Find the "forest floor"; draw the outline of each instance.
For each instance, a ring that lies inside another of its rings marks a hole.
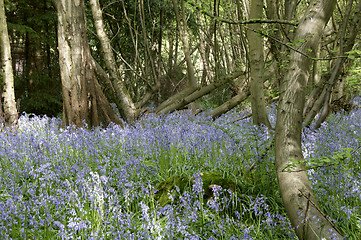
[[[60,128],[60,119],[23,115],[19,120],[19,129],[15,132],[0,131],[0,239],[297,239],[286,216],[279,191],[274,163],[273,132],[265,128],[253,126],[250,118],[241,119],[248,114],[238,109],[232,111],[213,121],[203,115],[193,116],[191,111],[182,111],[162,116],[147,114],[136,123],[122,128],[116,125],[91,129]],[[324,212],[348,239],[360,239],[361,233],[361,125],[361,109],[355,109],[350,112],[333,113],[318,130],[307,129],[303,131],[303,150],[310,181],[319,204]],[[270,121],[275,125],[275,109],[269,108]]]

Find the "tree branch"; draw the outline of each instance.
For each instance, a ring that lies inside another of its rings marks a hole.
[[[202,13],[220,22],[221,22],[234,25],[238,25],[243,24],[241,25],[250,24],[263,23],[280,24],[284,24],[296,26],[299,24],[297,22],[284,20],[274,19],[253,19],[242,21],[232,21],[215,16],[202,9],[201,8],[199,4],[198,5],[194,3],[190,2],[187,1],[188,4],[194,7],[200,11]]]

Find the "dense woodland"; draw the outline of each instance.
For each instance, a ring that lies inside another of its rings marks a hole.
[[[274,148],[278,182],[285,209],[299,239],[316,239],[320,237],[343,236],[317,205],[303,162],[304,157],[301,147],[301,135],[304,127],[315,130],[320,128],[330,114],[338,112],[349,112],[359,106],[351,101],[361,93],[360,43],[361,13],[361,1],[347,0],[312,0],[308,1],[242,0],[75,0],[0,0],[0,37],[2,68],[0,112],[1,126],[17,131],[19,115],[28,114],[53,116],[62,119],[62,126],[93,127],[114,124],[121,126],[136,126],[143,115],[150,114],[162,115],[190,108],[193,115],[202,114],[214,120],[234,108],[240,111],[251,108],[251,113],[243,118],[251,118],[254,125],[265,126],[274,136],[268,148]],[[276,122],[271,122],[267,107],[271,104],[277,104]],[[305,231],[305,227],[296,228],[301,221],[314,231]]]

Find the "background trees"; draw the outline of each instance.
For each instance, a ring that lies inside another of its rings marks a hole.
[[[55,8],[51,0],[40,0],[30,1],[21,0],[17,1],[5,1],[10,40],[12,48],[13,67],[15,78],[15,96],[19,107],[18,111],[21,113],[25,111],[29,113],[42,114],[46,114],[56,116],[62,111],[62,102],[61,87],[57,46],[57,20]]]
[[[266,103],[278,95],[279,83],[287,68],[288,55],[299,43],[292,42],[294,32],[300,15],[307,6],[295,1],[278,2],[264,1],[264,11],[257,20],[262,27],[254,31],[255,24],[250,24],[251,5],[246,1],[235,0],[229,1],[184,1],[183,12],[181,1],[175,2],[180,13],[184,12],[185,19],[177,23],[173,1],[167,0],[120,1],[116,2],[101,0],[99,4],[103,25],[97,29],[89,3],[85,2],[89,44],[92,56],[97,62],[97,75],[106,76],[100,73],[112,73],[107,63],[99,36],[99,30],[103,29],[103,35],[109,39],[110,46],[106,52],[113,54],[115,67],[121,81],[114,85],[99,80],[106,97],[117,106],[118,111],[124,115],[123,107],[120,106],[120,88],[114,92],[119,84],[123,84],[129,95],[128,102],[133,115],[137,115],[145,104],[159,106],[158,111],[168,105],[167,111],[185,105],[178,102],[188,96],[160,104],[187,86],[189,62],[193,65],[195,78],[199,88],[214,83],[219,86],[208,95],[196,97],[201,107],[217,107],[241,92],[247,92],[248,84],[244,85],[242,81],[251,79],[249,75],[259,71],[249,71],[261,64],[252,64],[253,57],[249,54],[249,48],[257,41],[252,41],[248,44],[250,35],[254,34],[253,40],[261,40],[263,35],[264,47],[257,47],[263,54],[264,64],[264,85]],[[16,96],[20,107],[19,112],[25,111],[40,114],[57,115],[62,113],[62,100],[57,45],[57,21],[55,5],[49,0],[26,1],[22,0],[6,1],[9,30],[12,46]],[[323,60],[314,61],[307,90],[310,94],[304,110],[306,123],[310,123],[322,109],[323,114],[319,119],[320,124],[333,108],[342,107],[351,97],[359,85],[357,81],[347,81],[349,71],[357,60],[358,53],[352,50],[358,45],[358,5],[353,1],[338,1],[337,7],[326,29],[316,56]],[[338,73],[332,77],[334,84],[326,84],[332,65],[338,65]],[[229,75],[239,71],[247,73],[227,82],[221,81]],[[182,34],[185,30],[188,36],[188,47],[184,45]],[[223,107],[222,112],[227,111],[230,107]],[[273,20],[261,22],[262,18]],[[344,52],[339,52],[341,44]],[[189,52],[190,57],[186,57],[185,52]],[[343,39],[340,35],[345,35],[347,40]],[[337,61],[337,56],[343,56]],[[113,74],[110,81],[115,79]]]

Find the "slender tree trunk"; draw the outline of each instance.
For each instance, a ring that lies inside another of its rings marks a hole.
[[[12,62],[11,52],[9,39],[6,19],[4,5],[4,1],[0,0],[0,40],[1,62],[1,69],[3,80],[3,85],[2,98],[0,102],[3,101],[5,124],[6,127],[13,127],[17,125],[18,115],[15,99],[14,86],[14,80]]]
[[[167,69],[168,71],[172,69],[173,67],[173,63],[174,63],[173,59],[174,55],[174,33],[171,31],[169,31],[168,36],[168,46],[169,44],[168,52],[169,52],[168,56],[168,60]]]
[[[131,122],[134,121],[138,114],[138,112],[131,98],[129,93],[124,84],[121,78],[121,75],[117,67],[115,59],[109,39],[105,31],[102,16],[102,12],[100,7],[99,0],[91,0],[90,3],[97,33],[102,48],[102,52],[104,57],[105,63],[110,73],[111,79],[112,84],[115,91],[115,95],[118,101],[117,106],[120,112],[122,112],[126,119]]]
[[[259,125],[263,124],[269,128],[272,128],[267,115],[264,96],[263,82],[264,68],[264,53],[263,38],[259,36],[258,32],[261,31],[261,24],[253,24],[248,28],[250,28],[247,33],[249,49],[250,73],[251,80],[250,84],[251,100],[252,115],[254,124]],[[255,0],[250,1],[250,19],[261,19],[263,16],[263,1]]]
[[[214,70],[215,76],[215,80],[213,81],[218,81],[220,76],[220,72],[221,66],[220,61],[219,46],[217,32],[219,25],[217,18],[219,17],[219,8],[220,0],[213,0],[213,15],[216,17],[214,18],[213,35],[214,56],[215,72]]]
[[[284,169],[294,161],[298,162],[303,160],[301,145],[302,117],[305,100],[305,92],[312,62],[310,59],[297,52],[291,51],[289,68],[281,84],[280,99],[277,114],[275,145],[276,164],[279,184],[281,194],[287,214],[296,232],[299,239],[315,240],[320,239],[342,239],[341,234],[333,226],[317,206],[316,200],[313,193],[304,167],[300,165],[288,171]],[[336,0],[313,0],[310,4],[299,24],[298,28],[296,32],[295,39],[301,39],[305,41],[299,50],[303,52],[310,52],[314,55],[324,28],[328,21],[333,11]]]
[[[206,56],[206,46],[205,48],[206,39],[204,31],[204,29],[200,29],[199,35],[200,39],[199,46],[199,51],[202,61],[203,66],[202,73],[202,78],[201,83],[203,86],[207,85],[210,78],[209,76],[210,72],[209,64],[208,60]],[[198,23],[201,24],[201,16],[200,9],[197,9],[197,13],[196,14]],[[197,4],[198,4],[198,0],[197,0]]]
[[[139,6],[140,18],[142,28],[143,40],[145,49],[146,63],[145,65],[150,67],[152,77],[155,81],[157,78],[157,74],[155,68],[154,59],[153,59],[151,51],[149,41],[148,43],[148,38],[147,31],[145,23],[144,1],[145,0],[140,0],[139,2]],[[95,0],[91,0],[93,1]]]
[[[181,0],[181,11],[179,14],[178,7],[178,0],[173,0],[173,5],[175,12],[177,24],[181,40],[183,44],[183,50],[187,67],[187,87],[181,91],[160,104],[156,109],[156,113],[161,112],[167,106],[176,102],[194,92],[198,87],[194,72],[194,68],[193,64],[191,60],[191,52],[189,46],[187,27],[186,19],[185,14],[185,7],[184,0]]]
[[[222,31],[222,28],[219,29],[219,34],[222,42],[223,52],[224,52],[225,64],[226,62],[225,66],[227,66],[226,71],[223,71],[222,74],[228,73],[233,71],[233,63],[230,59],[230,56],[228,50],[228,45],[230,45],[226,43],[224,35]]]
[[[197,83],[195,77],[193,64],[191,60],[191,57],[188,38],[187,23],[185,15],[185,7],[184,0],[181,0],[181,13],[179,13],[178,8],[178,2],[177,0],[173,0],[173,4],[176,16],[177,23],[179,30],[180,35],[183,45],[183,49],[186,61],[187,66],[188,86],[192,88],[193,88],[197,87]]]

